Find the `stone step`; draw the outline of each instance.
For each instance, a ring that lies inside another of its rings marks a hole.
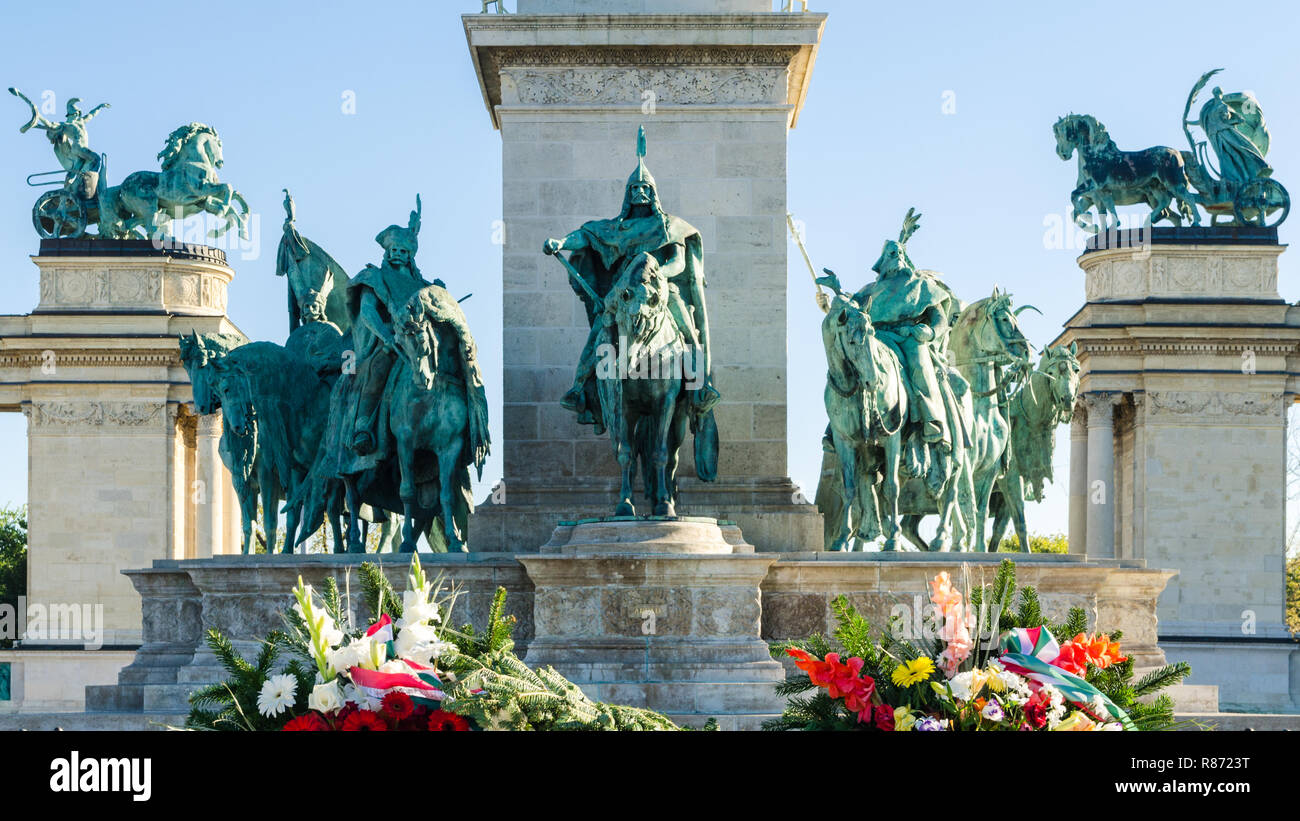
[[[580,684],[581,688],[589,697],[602,702],[642,707],[667,714],[696,714],[704,717],[745,714],[780,713],[784,706],[784,699],[776,695],[771,682],[697,682],[671,681],[667,682],[609,682]]]
[[[722,714],[682,713],[667,713],[667,717],[680,726],[698,729],[703,727],[710,718],[716,719],[718,731],[758,731],[762,729],[762,724],[766,721],[780,717],[779,713]]]
[[[1241,731],[1245,730],[1266,731],[1300,731],[1300,713],[1224,713],[1216,712],[1194,713],[1180,713],[1175,714],[1176,721],[1188,723],[1178,729],[1194,731],[1206,729],[1220,731]]]
[[[183,727],[188,713],[98,712],[67,712],[63,713],[20,713],[0,714],[0,731],[157,731]]]

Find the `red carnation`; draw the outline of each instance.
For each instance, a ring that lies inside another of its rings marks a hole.
[[[1047,724],[1047,711],[1050,701],[1046,694],[1043,690],[1038,690],[1023,706],[1023,711],[1029,725],[1034,729],[1040,729]]]
[[[895,730],[894,708],[888,705],[876,705],[874,709],[874,723],[877,728],[882,731],[891,732]]]
[[[368,710],[358,710],[348,715],[342,726],[342,731],[386,731],[388,727],[379,714]]]
[[[412,715],[414,711],[414,702],[408,694],[398,691],[393,691],[385,695],[382,700],[382,710],[389,718],[399,722],[404,720]]]
[[[284,731],[303,731],[316,732],[325,731],[329,729],[325,719],[318,713],[313,711],[301,716],[296,717],[287,722],[282,729]]]
[[[429,712],[428,729],[432,731],[466,731],[470,728],[468,720],[460,715],[439,709]]]

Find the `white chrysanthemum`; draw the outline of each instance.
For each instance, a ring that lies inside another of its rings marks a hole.
[[[1100,716],[1104,716],[1109,714],[1104,696],[1100,693],[1096,693],[1090,701],[1090,706],[1094,715]]]
[[[1123,725],[1117,722],[1107,722],[1100,725],[1100,731],[1123,731]]]
[[[337,678],[329,682],[317,684],[310,695],[308,703],[309,708],[324,713],[329,713],[341,709],[344,703],[343,693]]]
[[[257,700],[258,709],[261,714],[268,717],[273,717],[283,712],[296,702],[296,693],[297,681],[293,676],[281,674],[272,676],[263,684]]]

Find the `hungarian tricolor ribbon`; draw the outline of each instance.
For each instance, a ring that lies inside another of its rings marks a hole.
[[[999,643],[1001,654],[997,660],[1004,669],[1034,681],[1056,687],[1068,701],[1085,706],[1090,706],[1099,700],[1106,711],[1127,730],[1137,730],[1127,713],[1087,681],[1052,664],[1060,655],[1059,644],[1046,627],[1012,629],[1002,634]]]

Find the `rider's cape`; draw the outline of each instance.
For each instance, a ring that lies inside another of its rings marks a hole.
[[[686,250],[684,271],[669,281],[679,289],[683,302],[693,311],[696,326],[702,334],[707,332],[707,317],[704,296],[705,280],[701,234],[682,218],[660,212],[655,215],[590,221],[580,227],[589,247],[572,252],[568,260],[596,294],[603,299],[615,286],[614,280],[628,260],[644,252],[654,252],[670,244],[682,244]],[[698,477],[710,482],[716,475],[717,435],[716,425],[711,412],[691,421],[695,436],[695,462]],[[599,320],[605,306],[596,304],[576,282],[569,283],[586,308],[589,326]],[[588,407],[596,416],[600,415],[594,376],[588,378],[584,392]]]

